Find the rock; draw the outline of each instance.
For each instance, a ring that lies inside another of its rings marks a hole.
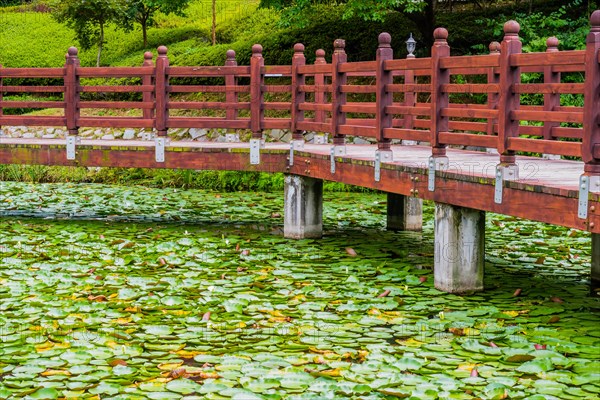
[[[115,136],[111,134],[106,134],[108,135],[104,135],[100,138],[103,140],[114,140],[115,138]]]
[[[133,129],[126,129],[123,134],[123,139],[127,140],[131,140],[135,138],[136,134],[135,130]]]
[[[362,145],[366,145],[371,143],[369,141],[359,137],[355,137],[353,143],[355,144]]]
[[[28,139],[32,139],[36,138],[36,135],[32,132],[27,132],[22,135],[22,138]]]
[[[192,139],[195,140],[208,134],[208,132],[206,129],[196,128],[191,128],[189,131],[189,133]]]
[[[42,135],[42,139],[52,139],[56,138],[56,136],[53,132],[52,134],[46,134]],[[26,132],[25,135],[27,134]]]

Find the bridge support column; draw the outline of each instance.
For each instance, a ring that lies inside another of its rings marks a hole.
[[[592,292],[600,288],[600,234],[592,234],[592,246],[591,269],[591,284]]]
[[[391,231],[422,231],[422,207],[423,201],[419,198],[392,193],[387,193],[387,229]]]
[[[322,224],[323,188],[323,180],[295,175],[285,175],[284,226],[284,237],[293,239],[314,238],[321,238],[323,229]]]
[[[451,293],[459,293],[483,290],[485,231],[485,212],[477,210],[459,207],[446,204],[436,203],[435,208],[435,240],[434,263],[434,284],[437,289]]]

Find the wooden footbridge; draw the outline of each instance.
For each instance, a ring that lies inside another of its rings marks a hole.
[[[600,279],[600,10],[593,13],[585,51],[559,51],[557,38],[549,38],[547,52],[522,54],[518,22],[506,22],[502,42],[490,44],[490,54],[475,56],[451,56],[445,28],[437,28],[430,58],[394,58],[390,35],[381,33],[375,62],[347,62],[344,40],[336,40],[329,64],[323,50],[317,51],[315,64],[307,64],[302,44],[295,45],[291,66],[265,66],[260,45],[253,46],[250,66],[238,66],[233,51],[228,51],[225,66],[170,67],[166,47],[159,47],[156,60],[147,52],[142,67],[80,67],[76,48],[70,48],[63,68],[0,68],[0,126],[66,127],[68,134],[61,139],[31,139],[0,137],[0,164],[11,164],[263,171],[286,173],[285,235],[294,238],[321,236],[322,180],[332,180],[388,192],[388,227],[395,229],[419,229],[422,199],[436,202],[435,284],[444,291],[459,292],[483,289],[485,211],[490,211],[592,232],[592,281]],[[151,140],[80,140],[79,127],[145,128],[156,133]],[[168,140],[168,130],[176,128],[216,128],[228,130],[228,143],[205,143]],[[269,129],[289,129],[293,135],[291,143],[263,143],[263,131]],[[59,109],[59,115],[15,114],[15,109]],[[373,144],[347,144],[349,136],[370,139]],[[250,135],[249,142],[236,141],[239,132]],[[305,132],[317,132],[313,142],[305,141]],[[128,110],[125,116],[111,116],[113,110]],[[22,93],[37,100],[13,100]]]

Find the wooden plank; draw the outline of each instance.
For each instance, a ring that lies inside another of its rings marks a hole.
[[[392,84],[386,85],[386,89],[388,92],[397,93],[409,92],[420,93],[431,93],[431,84],[416,84],[412,83],[410,84]]]
[[[241,109],[250,110],[250,102],[227,103],[219,102],[193,102],[173,101],[169,101],[168,106],[167,104],[168,109],[176,109],[199,110],[220,110]]]
[[[0,103],[0,108],[5,108],[3,109],[10,108],[65,108],[65,102],[57,101],[10,101],[2,100]]]
[[[0,126],[66,126],[66,118],[63,116],[59,117],[51,116],[32,116],[2,115],[0,118]]]
[[[331,111],[332,109],[332,104],[320,104],[308,103],[309,102],[299,105],[299,109],[305,111]]]
[[[95,127],[118,128],[150,128],[154,127],[154,121],[142,118],[128,117],[83,117],[83,116],[78,119],[78,125],[81,127]]]
[[[261,90],[265,93],[290,93],[292,90],[292,86],[290,85],[263,85]]]
[[[422,142],[427,142],[430,140],[431,132],[427,130],[405,129],[403,128],[388,128],[384,129],[384,133],[385,137],[389,139],[410,140]]]
[[[351,125],[341,125],[338,130],[339,134],[350,136],[356,136],[371,137],[376,138],[376,127],[371,127]]]
[[[250,76],[250,67],[246,66],[208,66],[186,67],[174,67],[172,66],[166,69],[166,74],[170,77],[176,78],[177,77],[220,77],[228,75],[245,76]]]
[[[384,66],[385,70],[391,71],[400,70],[416,70],[420,69],[429,71],[430,75],[431,62],[431,58],[414,58],[410,59],[402,59],[388,60],[384,62]]]
[[[445,84],[440,86],[443,92],[450,93],[499,93],[499,84]]]
[[[77,75],[81,78],[119,77],[121,78],[138,77],[155,75],[155,67],[78,67],[76,70]]]
[[[299,67],[298,72],[302,74],[309,75],[320,74],[331,75],[331,66],[327,64],[315,64],[311,65],[306,65]]]
[[[134,86],[114,85],[105,85],[103,86],[78,86],[78,92],[85,93],[133,93],[154,92],[155,88],[153,85],[138,85]]]
[[[283,75],[290,76],[292,73],[292,67],[288,65],[272,65],[268,66],[264,66],[262,69],[262,74],[279,75]]]
[[[250,93],[250,86],[229,85],[225,86],[218,86],[214,85],[210,86],[204,85],[172,85],[172,84],[167,87],[167,91],[170,93]]]
[[[509,149],[513,151],[517,151],[559,155],[577,157],[581,157],[582,144],[578,142],[572,142],[549,140],[511,137],[513,138],[509,138]]]
[[[79,103],[79,108],[84,109],[96,108],[103,109],[153,109],[155,105],[154,102],[130,102],[108,101],[87,101]]]
[[[62,93],[66,90],[64,86],[0,86],[0,92],[5,93]]]
[[[564,138],[583,139],[583,128],[559,127],[553,127],[551,132],[552,138]]]
[[[340,106],[340,111],[344,113],[359,113],[376,114],[376,103],[347,103]]]
[[[450,69],[457,68],[464,68],[468,69],[477,68],[488,68],[499,67],[499,56],[494,54],[488,55],[462,56],[455,56],[446,58],[440,62],[440,68]]]
[[[571,51],[563,51],[552,53],[528,53],[510,54],[510,63],[513,67],[542,66],[576,65],[583,67],[585,60],[585,51],[579,50],[575,50]]]
[[[445,117],[466,118],[486,119],[491,118],[498,118],[498,110],[469,108],[466,108],[443,108],[441,111],[441,116]]]
[[[319,92],[323,93],[325,92],[330,94],[332,90],[331,85],[299,85],[299,90],[309,93],[313,93]]]
[[[359,72],[361,73],[365,72],[370,73],[375,73],[376,64],[375,61],[365,61],[361,62],[353,62],[345,63],[340,66],[339,72],[346,73],[355,73]]]
[[[470,134],[464,133],[444,132],[440,132],[440,142],[449,145],[476,146],[492,148],[497,148],[498,137],[494,136],[482,135]]]
[[[452,131],[468,131],[483,132],[487,132],[488,128],[488,124],[484,122],[461,121],[453,120],[449,122],[449,129]]]
[[[210,129],[214,128],[231,129],[250,129],[250,119],[227,120],[223,118],[201,117],[169,117],[169,127],[176,128],[206,128]]]
[[[533,84],[529,83],[527,84],[517,84],[513,85],[513,89],[514,93],[523,94],[523,93],[532,94],[584,94],[585,83],[547,83]]]
[[[431,112],[431,107],[416,107],[406,106],[394,105],[386,107],[386,112],[390,114],[401,114],[417,116],[430,116]]]
[[[291,111],[292,107],[292,103],[290,102],[265,102],[264,105],[264,109],[267,110],[276,110],[287,111]]]
[[[0,78],[57,78],[62,79],[64,76],[64,68],[0,68]]]
[[[298,129],[301,129],[307,131],[326,132],[330,132],[331,127],[329,123],[321,122],[312,122],[304,120],[306,121],[297,124]]]
[[[541,111],[519,110],[515,110],[510,113],[510,118],[514,120],[546,121],[553,122],[583,123],[583,113],[568,112],[552,111]]]
[[[265,118],[262,123],[265,130],[266,129],[291,129],[291,121],[290,119],[282,118]]]
[[[376,86],[370,85],[341,85],[340,89],[342,93],[376,93]]]

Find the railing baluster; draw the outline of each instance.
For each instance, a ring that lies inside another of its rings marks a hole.
[[[432,153],[433,157],[444,157],[446,154],[446,144],[440,143],[439,136],[439,132],[448,132],[448,118],[441,115],[442,110],[449,107],[449,99],[448,94],[442,91],[442,85],[450,83],[450,75],[448,70],[440,68],[440,59],[446,57],[450,57],[450,48],[447,43],[448,31],[444,28],[437,28],[434,32],[434,37],[435,41],[431,53],[431,66],[432,64],[431,79],[432,92],[431,99],[431,139]]]
[[[3,79],[0,75],[0,118],[2,118],[3,114],[3,107],[2,103],[3,99]],[[0,123],[0,132],[2,132],[2,126]],[[0,66],[0,71],[1,71],[3,67],[1,63]]]
[[[341,86],[347,84],[347,77],[345,73],[339,71],[340,65],[347,62],[347,55],[345,51],[345,42],[342,38],[334,41],[334,52],[332,56],[332,101],[331,124],[331,130],[333,137],[334,151],[336,155],[345,155],[345,137],[339,133],[339,126],[346,124],[346,114],[341,111],[341,106],[345,104],[347,98],[346,93],[342,93]]]
[[[499,94],[497,93],[488,93],[487,104],[489,109],[493,110],[498,108]],[[491,68],[488,73],[487,80],[488,84],[498,84],[500,81],[500,77],[497,70],[495,68]],[[487,135],[492,136],[496,134],[495,129],[498,123],[498,118],[489,118],[487,122]],[[489,44],[489,54],[500,54],[501,46],[499,42],[494,41]],[[488,149],[489,152],[497,152],[496,148]]]
[[[74,47],[70,47],[66,56],[66,60],[64,70],[64,82],[65,90],[64,94],[66,127],[68,132],[66,139],[67,160],[76,160],[76,145],[79,140],[79,128],[78,123],[80,111],[79,106],[80,99],[79,90],[79,79],[77,70],[80,65],[78,57],[78,49]]]
[[[238,94],[235,90],[239,79],[234,75],[228,73],[225,77],[226,95],[226,102],[230,108],[227,108],[226,113],[226,119],[230,121],[238,119],[239,110],[233,107],[238,101]],[[236,54],[234,50],[228,50],[226,53],[226,59],[225,66],[233,67],[237,66]],[[226,136],[228,142],[239,142],[239,135],[236,134],[234,130],[231,130]]]
[[[391,46],[391,35],[388,33],[381,33],[378,38],[378,49],[376,55],[377,68],[376,71],[376,136],[378,143],[378,149],[381,161],[392,161],[393,157],[391,150],[391,140],[386,138],[384,130],[392,127],[392,114],[386,113],[386,107],[393,105],[393,94],[387,91],[387,86],[393,83],[393,78],[392,71],[385,71],[385,60],[393,60],[393,50]]]
[[[315,104],[324,104],[326,99],[325,87],[325,78],[324,74],[320,73],[319,74],[315,74],[314,79],[315,90],[314,99]],[[315,54],[316,54],[315,65],[320,65],[327,64],[325,57],[326,52],[322,49],[318,49]],[[317,110],[319,111],[315,111],[315,122],[322,123],[326,122],[326,111],[322,110]]]
[[[264,99],[262,88],[264,84],[264,75],[261,70],[264,66],[264,59],[262,55],[263,48],[259,43],[252,46],[251,69],[251,123],[252,137],[255,139],[262,139],[262,125],[264,117],[264,109],[263,105]]]
[[[165,148],[167,144],[168,126],[169,111],[168,108],[169,97],[168,90],[168,84],[169,80],[168,76],[169,60],[167,55],[168,49],[164,45],[157,48],[158,54],[156,65],[155,85],[156,109],[155,127],[158,136],[155,140],[156,152],[156,162],[165,162]]]
[[[298,67],[306,65],[306,59],[304,55],[304,45],[298,42],[294,47],[294,55],[292,61],[292,95],[291,126],[292,138],[295,148],[298,149],[302,148],[304,141],[303,131],[297,128],[298,123],[303,122],[305,116],[304,111],[300,110],[299,106],[306,101],[306,93],[300,90],[300,85],[305,85],[306,80],[305,75],[298,72]]]
[[[501,44],[500,65],[500,90],[498,108],[499,112],[498,131],[498,150],[501,164],[514,166],[516,158],[514,151],[509,150],[509,139],[518,136],[519,124],[519,120],[512,120],[512,111],[518,110],[520,105],[520,96],[514,92],[513,85],[520,83],[521,77],[520,67],[512,67],[510,59],[511,55],[521,53],[522,45],[518,35],[521,26],[515,21],[507,21],[504,26],[505,35]],[[514,179],[518,179],[515,175]]]
[[[409,107],[414,107],[416,103],[416,92],[407,90],[404,93],[404,98],[403,105]],[[404,74],[404,85],[411,85],[416,83],[415,73],[413,69],[408,69],[403,72]],[[414,115],[404,114],[403,117],[403,129],[413,129],[414,123]],[[409,53],[406,58],[409,59],[414,59],[417,57],[413,54]],[[409,142],[406,144],[416,144],[416,141],[403,141],[403,142]]]
[[[544,93],[544,111],[554,111],[556,107],[560,107],[560,94],[554,93]],[[561,82],[561,76],[560,72],[555,72],[553,66],[546,66],[543,71],[545,84],[557,84]],[[553,140],[552,131],[554,127],[559,127],[561,123],[545,121],[542,130],[544,140]],[[555,37],[551,37],[546,40],[547,48],[546,52],[551,53],[558,52],[559,40]],[[547,158],[556,158],[552,155],[543,155]],[[559,155],[557,159],[561,159]]]
[[[145,52],[144,54],[144,58],[143,67],[153,67],[154,65],[152,52]],[[154,108],[143,108],[143,115],[144,119],[151,120],[154,118]],[[155,100],[153,92],[149,92],[145,91],[143,94],[143,102],[146,103],[154,102]],[[144,75],[142,79],[142,86],[149,86],[153,85],[153,75]]]

